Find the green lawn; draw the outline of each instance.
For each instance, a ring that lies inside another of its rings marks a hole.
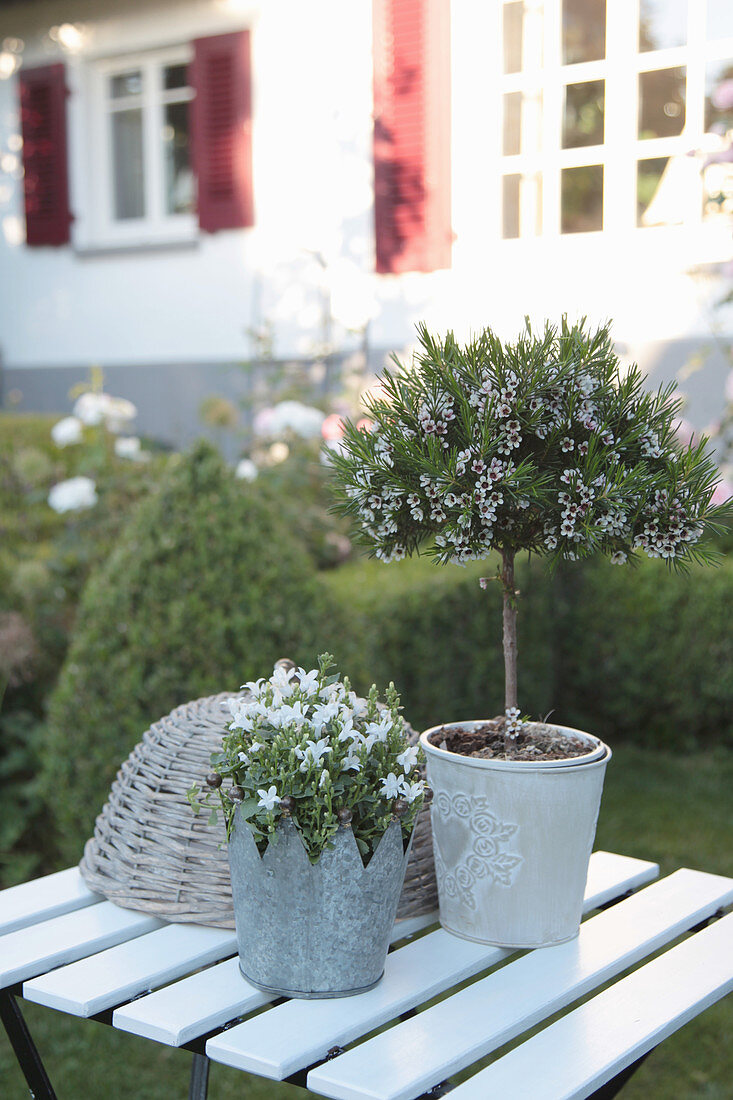
[[[665,755],[621,745],[609,766],[596,846],[658,862],[664,874],[684,865],[733,877],[733,754],[723,749],[689,756]],[[23,1008],[60,1100],[105,1100],[113,1092],[119,1099],[174,1100],[187,1096],[190,1056],[110,1029],[24,1003]],[[733,1075],[733,997],[706,1012],[666,1042],[647,1061],[622,1095],[631,1100],[730,1100]],[[257,1080],[219,1066],[212,1066],[209,1094],[212,1100],[282,1100],[304,1094],[295,1087]],[[3,1034],[0,1044],[0,1093],[5,1100],[25,1100],[28,1094]]]

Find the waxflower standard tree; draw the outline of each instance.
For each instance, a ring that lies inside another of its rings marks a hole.
[[[497,553],[501,556],[506,732],[512,741],[520,729],[517,688],[517,598],[514,575],[516,554],[522,550],[556,560],[575,560],[601,551],[618,565],[643,555],[664,559],[674,568],[712,559],[703,536],[721,529],[724,507],[711,505],[718,474],[704,439],[684,447],[674,431],[682,407],[673,383],[647,393],[638,366],[621,372],[607,324],[592,332],[584,320],[572,326],[564,318],[559,327],[546,323],[540,334],[527,325],[515,342],[503,343],[489,328],[461,347],[450,332],[442,342],[419,325],[419,349],[410,368],[383,372],[381,396],[368,399],[369,431],[347,424],[340,451],[332,457],[343,512],[357,522],[363,541],[386,563],[422,550],[440,563],[463,563]]]

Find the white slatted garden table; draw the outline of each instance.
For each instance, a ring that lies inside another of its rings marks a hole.
[[[274,1080],[292,1081],[319,1095],[347,1100],[407,1100],[451,1091],[457,1100],[531,1097],[535,1100],[615,1095],[647,1053],[672,1032],[733,989],[733,912],[733,879],[682,869],[661,880],[655,864],[599,851],[592,856],[585,897],[585,918],[578,939],[549,949],[517,953],[470,943],[437,928],[435,914],[396,924],[384,978],[372,991],[347,999],[313,1001],[275,1000],[248,984],[239,973],[233,932],[193,925],[173,924],[119,907],[88,891],[75,868],[0,893],[0,1013],[33,1096],[49,1100],[55,1095],[17,1003],[21,997],[73,1015],[99,1020],[147,1039],[193,1051],[190,1100],[205,1099],[211,1060]],[[487,1064],[493,1053],[565,1009],[566,1015]],[[570,1007],[602,986],[607,987],[577,1007]]]

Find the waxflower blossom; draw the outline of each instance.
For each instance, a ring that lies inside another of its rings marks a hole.
[[[395,798],[403,798],[410,810],[399,818],[404,840],[408,839],[424,801],[425,784],[420,775],[421,749],[408,745],[397,692],[391,683],[382,702],[374,685],[365,699],[355,693],[347,679],[340,680],[331,670],[332,658],[324,653],[317,669],[305,670],[280,661],[270,677],[248,681],[227,704],[231,720],[220,751],[212,755],[212,765],[222,780],[207,797],[219,798],[229,829],[237,812],[251,825],[259,848],[263,852],[284,813],[288,815],[302,838],[308,856],[314,863],[342,825],[339,812],[349,810],[348,823],[363,859],[367,862],[394,817],[391,805]],[[198,788],[194,785],[188,793],[193,806],[198,806]]]

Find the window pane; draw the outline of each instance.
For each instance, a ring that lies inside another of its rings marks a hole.
[[[604,142],[604,80],[599,80],[567,85],[565,91],[565,102],[563,120],[563,135],[562,142],[563,148],[570,148],[600,144]]]
[[[703,175],[703,217],[704,221],[721,220],[727,224],[733,217],[733,166],[730,162],[710,163],[705,169]]]
[[[563,169],[561,175],[561,233],[567,233],[594,231],[603,229],[603,165],[593,165]]]
[[[562,37],[563,64],[570,64],[601,59],[605,58],[606,0],[563,0]]]
[[[165,67],[163,71],[163,86],[164,90],[170,90],[184,88],[188,86],[188,64],[178,64]]]
[[[539,151],[541,146],[542,109],[542,92],[533,93],[511,92],[503,95],[503,155],[508,156]]]
[[[733,5],[730,0],[708,0],[707,27],[707,37],[713,39],[728,37],[733,37]]]
[[[109,83],[109,94],[112,99],[117,99],[132,96],[140,95],[142,91],[142,73],[138,70],[133,70],[128,72],[111,76]]]
[[[639,51],[643,52],[685,45],[687,38],[687,0],[640,0],[639,33]]]
[[[503,6],[503,41],[504,73],[512,73],[542,67],[542,41],[543,29],[541,3],[537,0],[513,0]]]
[[[520,174],[513,174],[503,176],[502,236],[506,239],[518,238],[520,234],[519,227],[519,186],[521,178]]]
[[[733,161],[725,158],[730,156],[730,142],[726,135],[733,127],[733,58],[709,63],[706,74],[705,129],[709,136],[706,140],[706,150],[708,154],[708,161],[703,171],[703,217],[706,221],[717,219],[729,220],[733,214]]]
[[[510,174],[503,176],[502,235],[504,239],[535,236],[542,232],[542,197],[541,174],[531,175]]]
[[[718,132],[721,136],[733,127],[733,59],[714,62],[708,66],[706,77],[705,121],[705,132]]]
[[[637,226],[652,226],[682,224],[688,199],[686,186],[687,178],[682,179],[679,172],[675,174],[674,161],[670,162],[670,158],[663,157],[639,160],[637,170]]]
[[[677,67],[655,71],[639,73],[639,84],[638,136],[642,139],[649,138],[675,136],[682,132],[685,122],[685,67]]]
[[[165,107],[165,124],[163,130],[165,169],[165,192],[166,213],[173,214],[190,212],[193,208],[193,177],[190,165],[189,114],[189,103],[169,103]]]
[[[143,169],[143,144],[142,111],[138,109],[112,112],[110,116],[112,131],[113,203],[114,219],[119,220],[143,217],[145,213]]]

